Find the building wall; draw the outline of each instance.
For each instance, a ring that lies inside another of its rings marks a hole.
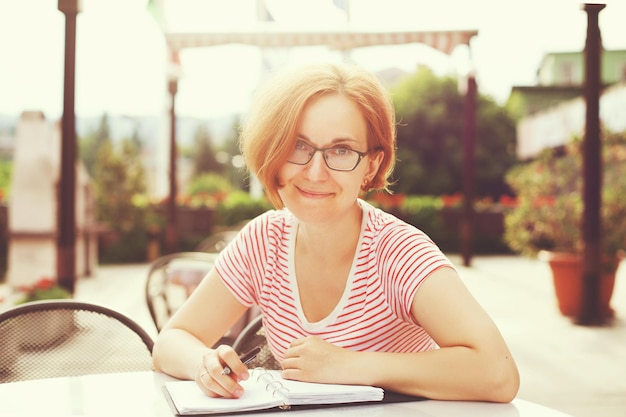
[[[60,131],[59,125],[48,122],[41,112],[25,112],[21,117],[16,131],[11,182],[11,197],[8,204],[8,258],[7,281],[13,286],[29,285],[44,277],[56,277],[57,267],[57,240],[58,194],[61,146]],[[83,276],[92,274],[97,264],[97,245],[94,227],[95,223],[95,203],[88,174],[81,163],[77,163],[76,188],[76,276]]]
[[[578,52],[556,52],[546,54],[538,70],[538,85],[543,86],[579,86],[583,84],[584,80],[584,51]],[[626,50],[605,50],[602,54],[601,73],[601,77],[603,84],[607,85],[623,81],[626,81]]]
[[[580,136],[584,135],[586,105],[582,96],[560,104],[548,110],[525,117],[517,124],[517,154],[520,159],[528,159],[533,157],[543,149],[563,145],[569,142],[576,135]],[[626,131],[626,82],[612,86],[604,90],[600,98],[600,117],[602,128],[615,132]]]

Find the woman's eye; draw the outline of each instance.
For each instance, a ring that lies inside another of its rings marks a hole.
[[[332,148],[332,154],[336,156],[344,156],[348,155],[351,151],[351,149],[343,147],[334,147],[336,148]]]
[[[308,150],[309,147],[303,142],[301,141],[297,141],[295,145],[295,149],[298,150]]]

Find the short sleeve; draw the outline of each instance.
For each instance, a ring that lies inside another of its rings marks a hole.
[[[412,303],[416,293],[425,280],[435,271],[443,267],[453,267],[451,262],[428,236],[413,226],[399,223],[389,227],[381,238],[379,258],[379,273],[387,287],[386,292],[396,313],[406,321],[414,321],[411,314]]]

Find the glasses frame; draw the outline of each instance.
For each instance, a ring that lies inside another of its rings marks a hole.
[[[295,162],[288,159],[287,162],[297,165],[304,166],[311,162],[314,156],[317,152],[321,152],[325,164],[330,170],[342,172],[349,172],[355,170],[365,156],[371,152],[370,150],[363,152],[359,151],[349,148],[343,148],[355,153],[358,155],[358,159],[355,164],[351,169],[339,169],[331,167],[328,162],[326,156],[325,152],[328,151],[337,149],[336,146],[324,148],[319,148],[315,147],[310,144],[303,142],[304,144],[312,149],[309,159],[305,162]]]

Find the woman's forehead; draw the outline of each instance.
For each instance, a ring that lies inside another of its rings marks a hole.
[[[356,144],[361,143],[366,143],[367,137],[367,127],[365,119],[359,107],[351,100],[340,94],[320,96],[308,104],[304,110],[298,128],[297,135],[315,144],[326,144],[351,142]]]

